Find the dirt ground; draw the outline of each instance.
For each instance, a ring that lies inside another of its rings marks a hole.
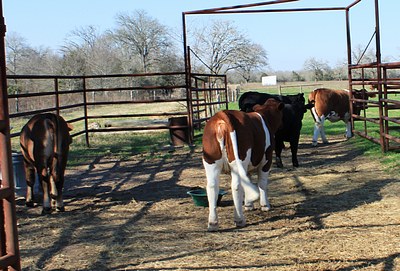
[[[272,210],[268,212],[257,210],[245,213],[248,224],[245,228],[235,228],[233,221],[233,206],[230,190],[230,178],[226,175],[222,176],[221,187],[228,191],[218,209],[221,231],[214,233],[207,232],[208,208],[195,206],[187,193],[192,187],[205,187],[205,175],[201,161],[201,148],[179,148],[174,151],[162,150],[151,155],[137,155],[122,161],[109,153],[101,157],[88,157],[87,164],[67,170],[65,193],[66,212],[41,216],[41,206],[28,210],[24,205],[24,198],[17,199],[17,210],[22,270],[241,270],[343,270],[380,270],[389,271],[400,270],[400,174],[381,167],[380,162],[365,156],[341,138],[330,138],[331,144],[311,147],[311,138],[302,139],[299,154],[300,167],[295,169],[291,166],[289,149],[284,152],[284,169],[271,169],[269,191]]]

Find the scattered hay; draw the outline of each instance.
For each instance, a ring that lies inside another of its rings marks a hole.
[[[400,270],[400,187],[399,176],[385,171],[378,162],[369,160],[360,153],[351,149],[347,142],[337,141],[333,143],[313,148],[303,143],[299,151],[300,167],[295,169],[290,166],[290,152],[284,152],[284,169],[273,168],[270,175],[270,199],[273,209],[265,213],[258,210],[245,213],[248,223],[245,228],[238,229],[233,226],[233,208],[231,193],[223,197],[222,206],[218,208],[221,232],[211,233],[206,232],[208,209],[195,206],[186,193],[191,187],[205,187],[205,176],[201,161],[201,149],[180,148],[168,156],[158,155],[150,160],[138,155],[127,161],[119,161],[109,155],[97,158],[95,165],[68,169],[65,192],[66,212],[40,216],[40,208],[26,209],[21,199],[17,206],[22,264],[24,270],[272,270]],[[230,192],[230,177],[225,175],[221,178],[221,187]]]

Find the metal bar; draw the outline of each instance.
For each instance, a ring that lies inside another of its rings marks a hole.
[[[2,268],[9,267],[8,270],[21,270],[20,261],[19,242],[18,237],[16,211],[13,174],[11,148],[8,103],[6,68],[5,36],[6,32],[6,28],[3,14],[2,1],[0,0],[0,118],[3,128],[0,132],[0,168],[2,173],[1,188],[7,188],[11,191],[11,195],[5,195],[0,200],[2,201],[1,212],[4,217],[4,233],[1,233],[3,237],[2,240],[5,246],[2,252],[5,256],[1,255],[0,261],[0,265]]]
[[[59,91],[58,83],[58,79],[56,78],[55,77],[54,82],[55,96],[56,114],[59,115],[60,115],[60,100],[58,91]]]
[[[164,116],[187,115],[187,112],[165,112],[163,113],[144,114],[136,114],[110,115],[91,115],[86,118],[91,119],[111,118],[121,118],[140,117],[157,117]]]
[[[83,105],[84,115],[83,117],[85,130],[85,134],[86,146],[89,147],[90,147],[89,135],[88,130],[88,110],[87,97],[86,80],[84,77],[82,82],[83,90],[82,96],[83,94]]]
[[[186,53],[187,59],[187,64],[186,62],[187,68],[187,80],[188,78],[186,92],[188,116],[188,123],[190,128],[189,131],[189,145],[193,144],[194,139],[193,118],[193,100],[191,88],[192,88],[191,71],[191,63],[190,52],[190,48],[189,46],[185,49],[188,52]]]
[[[145,103],[143,104],[160,103],[179,102],[186,102],[186,99],[171,99],[167,100],[149,100],[131,101],[124,101],[98,102],[87,102],[88,107],[89,106],[96,105],[103,105],[122,104],[138,104]]]
[[[380,66],[381,62],[381,55],[380,34],[379,11],[379,9],[378,0],[375,0],[375,31],[376,35],[375,39],[376,43],[376,55],[377,67],[376,65],[377,80],[382,83],[382,70]],[[380,123],[380,135],[381,133],[380,142],[382,152],[386,152],[387,150],[387,142],[383,136],[385,132],[385,125],[384,121],[382,117],[384,114],[386,110],[385,108],[385,104],[381,103],[379,107]],[[378,99],[386,98],[388,97],[384,97],[383,93],[382,84],[378,84],[377,86],[378,94]]]
[[[206,13],[209,14],[243,14],[264,13],[279,13],[300,12],[311,12],[332,11],[342,11],[346,10],[346,7],[333,7],[329,8],[303,8],[283,9],[272,9],[256,10],[252,10],[232,11],[229,10],[225,11],[219,11],[212,13]]]
[[[183,72],[168,72],[164,73],[152,73],[130,74],[122,74],[100,75],[90,75],[72,76],[68,76],[56,75],[58,76],[50,75],[7,75],[7,78],[12,79],[53,79],[56,77],[59,79],[80,79],[84,78],[88,79],[105,78],[109,78],[130,77],[148,77],[170,75],[185,75],[185,73]]]
[[[351,8],[360,2],[361,2],[361,0],[357,0],[355,1],[345,8],[350,9]]]
[[[351,38],[350,19],[350,9],[346,9],[345,15],[346,21],[346,31],[347,51],[348,70],[348,74],[349,90],[350,96],[349,106],[350,112],[351,117],[353,113],[353,108],[351,100],[353,96],[352,93],[352,69],[351,71],[350,67],[352,64],[351,45]],[[353,131],[354,129],[354,120],[355,119],[351,118],[351,125]]]
[[[217,11],[221,11],[225,10],[236,9],[248,8],[262,6],[270,5],[275,4],[280,4],[290,2],[295,2],[299,0],[274,0],[276,1],[271,1],[258,3],[241,5],[232,6],[228,7],[224,7],[208,9],[194,11],[184,12],[186,14],[196,14],[213,13]]]

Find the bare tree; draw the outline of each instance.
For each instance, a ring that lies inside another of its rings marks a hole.
[[[118,27],[114,34],[116,41],[131,55],[139,57],[141,65],[142,72],[147,72],[154,70],[154,66],[162,59],[162,55],[170,49],[173,49],[173,44],[165,26],[161,25],[156,19],[150,18],[144,10],[137,10],[132,15],[126,14],[118,14],[117,19]]]
[[[7,72],[10,74],[16,74],[20,73],[23,66],[24,59],[30,54],[28,52],[30,49],[26,42],[25,38],[14,32],[12,32],[6,36],[6,52]]]
[[[332,69],[329,66],[327,62],[322,60],[318,60],[313,57],[307,59],[304,64],[304,69],[309,71],[313,74],[312,79],[316,81],[327,80],[331,80],[333,75]]]
[[[259,45],[253,43],[242,33],[241,33],[233,23],[229,21],[214,21],[211,26],[196,30],[194,39],[195,39],[194,51],[208,67],[212,73],[225,73],[230,70],[239,70],[246,80],[248,80],[251,70],[267,64],[267,58],[265,50]]]
[[[257,44],[250,44],[245,48],[241,48],[245,50],[238,50],[239,54],[236,61],[236,66],[235,68],[247,83],[250,81],[252,75],[255,71],[267,66],[268,61],[267,54],[265,50],[261,45]]]

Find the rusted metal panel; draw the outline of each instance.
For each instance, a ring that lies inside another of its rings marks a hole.
[[[5,52],[5,35],[6,29],[3,16],[2,1],[0,0],[0,84],[0,129],[0,150],[1,186],[1,193],[0,193],[2,222],[1,229],[2,249],[1,247],[0,269],[17,270],[21,270],[17,226],[14,186],[11,152],[10,133],[7,90]]]

